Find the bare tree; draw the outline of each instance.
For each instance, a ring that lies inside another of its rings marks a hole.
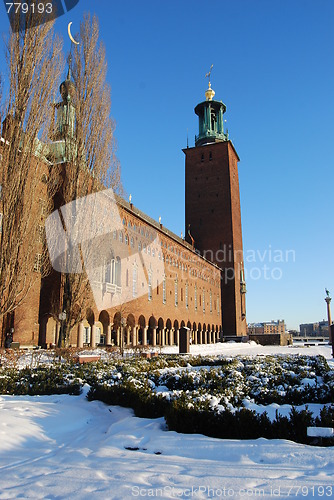
[[[110,115],[111,102],[110,95],[110,88],[106,81],[107,64],[104,46],[99,40],[99,30],[97,18],[86,14],[80,26],[79,45],[75,46],[73,53],[69,59],[70,69],[63,88],[63,98],[73,105],[73,116],[68,119],[67,126],[63,131],[62,137],[65,142],[65,152],[66,162],[63,174],[62,197],[62,204],[68,204],[81,197],[106,188],[111,188],[118,193],[122,193],[119,164],[115,155],[114,123]],[[93,298],[88,279],[87,274],[83,272],[62,275],[62,310],[67,313],[64,321],[62,334],[59,344],[68,342],[70,331],[84,318],[87,307],[91,305]],[[90,251],[94,251],[94,241]],[[86,256],[89,251],[86,247]]]
[[[8,92],[2,103],[4,119],[1,144],[0,180],[1,192],[0,204],[1,220],[0,249],[0,321],[6,315],[13,313],[24,300],[32,286],[40,281],[42,272],[47,272],[47,255],[43,239],[43,219],[52,208],[49,194],[55,189],[53,172],[45,158],[47,153],[45,145],[51,122],[51,102],[56,90],[55,83],[59,81],[62,68],[62,42],[54,34],[52,21],[32,28],[32,14],[27,14],[25,28],[9,34],[6,41],[6,55],[8,74]]]

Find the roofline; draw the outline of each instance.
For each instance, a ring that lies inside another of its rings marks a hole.
[[[204,257],[191,245],[183,239],[171,231],[170,231],[161,224],[140,210],[131,203],[131,204],[118,195],[114,194],[117,204],[119,205],[131,214],[137,217],[147,224],[148,224],[159,232],[173,240],[180,245],[186,250],[188,250],[195,254],[199,258],[205,262],[212,266],[221,272],[221,268],[214,263]]]
[[[196,149],[200,147],[212,146],[219,143],[224,142],[226,142],[230,144],[234,151],[237,157],[238,161],[240,161],[240,158],[234,146],[232,141],[230,139],[226,141],[220,141],[208,143],[200,146],[196,146],[184,148],[182,150],[186,155],[186,151],[190,149]]]

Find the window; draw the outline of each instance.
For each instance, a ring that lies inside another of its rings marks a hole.
[[[219,315],[220,313],[220,304],[219,297],[217,297],[217,311]]]
[[[124,217],[122,222],[125,227],[126,225],[126,221]]]
[[[137,296],[137,267],[138,266],[134,265],[133,270],[132,291],[133,298]]]
[[[141,252],[142,250],[142,244],[140,241],[138,244],[138,252]]]
[[[128,235],[125,235],[125,243],[127,246],[129,242]]]
[[[163,279],[163,303],[166,304],[166,276],[164,276]]]
[[[117,230],[114,230],[113,233],[113,239],[115,239],[116,241],[117,237]]]
[[[187,310],[189,306],[188,297],[188,283],[186,283],[185,288],[185,303]]]
[[[174,287],[175,301],[175,306],[179,305],[178,304],[178,280],[176,279],[174,283]]]
[[[119,233],[119,240],[122,244],[123,240],[123,234],[121,230]]]
[[[210,313],[212,313],[212,292],[210,289]]]
[[[34,266],[34,271],[37,272],[41,272],[42,264],[42,254],[37,254],[35,255]]]
[[[126,287],[130,286],[129,285],[129,272],[127,268],[126,273]]]
[[[195,292],[194,299],[195,305],[195,309],[197,312],[197,285],[195,285],[195,290],[194,294]]]
[[[205,314],[205,291],[203,288],[203,311]]]
[[[112,282],[116,284],[116,285],[120,287],[121,285],[121,261],[119,257],[116,257],[115,268],[115,281]]]
[[[135,238],[131,237],[130,244],[133,249],[134,247],[134,239]]]
[[[149,272],[148,277],[148,300],[151,301],[152,299],[152,272]]]

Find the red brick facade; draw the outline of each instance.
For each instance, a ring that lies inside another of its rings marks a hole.
[[[196,248],[211,261],[217,264],[222,270],[223,331],[225,336],[236,335],[246,335],[246,324],[243,253],[238,168],[238,156],[231,141],[222,141],[185,149],[186,160],[185,173],[185,207],[186,229],[190,228],[191,235],[194,239]]]

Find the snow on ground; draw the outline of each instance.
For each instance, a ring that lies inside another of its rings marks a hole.
[[[149,497],[158,498],[282,498],[332,498],[334,494],[334,457],[333,448],[312,447],[283,440],[267,440],[263,439],[244,441],[215,439],[200,435],[186,435],[166,431],[164,419],[140,419],[133,416],[132,410],[106,405],[98,401],[87,402],[86,389],[81,396],[58,395],[33,397],[25,396],[0,396],[0,499],[20,498],[27,499],[125,499]],[[218,346],[204,346],[204,352],[208,354],[214,351],[228,356],[301,352],[309,354],[321,354],[330,360],[331,351],[329,346],[315,346],[307,348],[268,348],[254,345],[234,344],[223,344]],[[198,350],[198,346],[192,346],[192,351]]]

